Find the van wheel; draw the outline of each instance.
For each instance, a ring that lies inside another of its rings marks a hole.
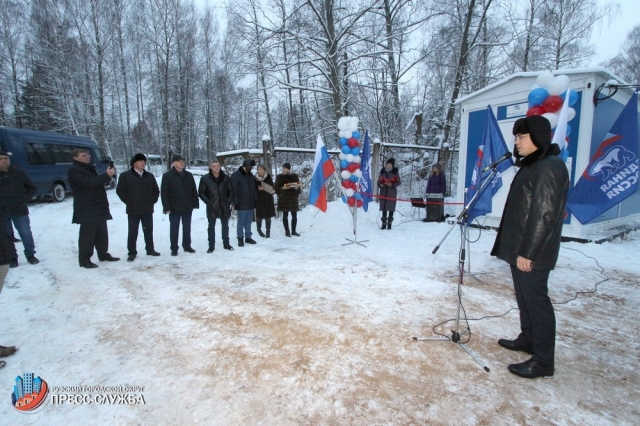
[[[61,184],[54,184],[51,191],[51,195],[54,201],[59,202],[63,201],[66,197],[66,191],[63,185]]]

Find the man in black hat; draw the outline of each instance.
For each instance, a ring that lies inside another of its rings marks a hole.
[[[253,217],[253,210],[255,209],[257,200],[257,188],[253,174],[251,172],[253,166],[255,166],[255,160],[248,158],[243,161],[242,166],[231,175],[231,179],[233,195],[233,201],[234,207],[238,213],[237,224],[237,232],[238,246],[243,247],[245,242],[249,244],[256,244],[256,241],[252,239],[251,225]]]
[[[0,150],[0,209],[5,219],[0,225],[1,227],[6,225],[7,231],[11,230],[14,224],[23,242],[25,256],[29,264],[38,265],[39,261],[35,256],[35,245],[30,225],[29,212],[27,204],[35,195],[37,188],[28,176],[25,171],[11,165],[10,155],[6,152]],[[18,267],[18,255],[15,249],[10,263],[10,267]]]
[[[546,117],[532,116],[517,120],[513,128],[516,164],[520,168],[513,179],[504,210],[494,246],[491,253],[510,265],[520,317],[521,332],[515,340],[499,339],[498,344],[506,349],[533,354],[530,359],[522,363],[509,365],[509,372],[524,378],[533,378],[554,375],[555,329],[556,325],[553,307],[548,294],[548,279],[557,262],[564,219],[564,210],[570,182],[566,165],[558,156],[560,149],[556,144],[550,144],[551,126]]]
[[[128,239],[127,243],[128,253],[127,261],[132,262],[137,256],[136,242],[140,223],[142,223],[146,254],[152,256],[157,256],[161,255],[154,250],[153,231],[153,219],[154,205],[159,197],[159,189],[155,176],[145,170],[146,164],[146,156],[138,152],[131,160],[131,169],[121,173],[116,190],[117,195],[127,207],[126,212],[128,216]]]
[[[182,220],[182,246],[184,251],[190,253],[196,253],[191,244],[191,221],[193,209],[199,208],[199,202],[197,190],[194,178],[192,174],[185,170],[185,161],[183,157],[175,154],[172,158],[172,166],[171,170],[163,174],[161,189],[161,198],[163,206],[163,212],[169,215],[170,225],[170,232],[171,256],[177,256],[179,247],[178,242],[180,223]]]
[[[82,149],[74,149],[71,153],[74,162],[68,171],[68,180],[73,193],[73,214],[72,223],[80,224],[78,248],[79,263],[81,267],[90,268],[97,268],[98,266],[90,261],[95,247],[100,261],[117,261],[120,259],[108,253],[108,234],[107,221],[112,219],[109,208],[109,204],[104,184],[109,182],[116,172],[115,168],[111,166],[102,174],[98,175],[95,167],[91,162],[91,156],[88,150]]]

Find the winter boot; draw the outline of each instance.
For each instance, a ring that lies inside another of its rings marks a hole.
[[[261,228],[262,226],[262,219],[258,219],[257,222],[257,231],[260,236],[264,238],[265,238],[265,234],[263,232]]]
[[[382,224],[381,229],[387,229],[387,221],[386,217],[383,217],[382,220]]]
[[[238,238],[238,245],[239,247],[243,247],[244,245],[244,238]]]
[[[297,222],[297,218],[293,218],[292,221],[291,225],[292,225],[291,230],[292,232],[290,233],[294,236],[300,236],[300,234],[296,232]]]
[[[291,237],[291,232],[290,234],[288,219],[283,219],[283,225],[285,230],[285,234],[287,237]]]
[[[270,218],[266,219],[266,238],[270,238],[270,237],[271,219]]]
[[[388,219],[388,224],[387,229],[391,231],[393,219],[393,212],[390,212]]]

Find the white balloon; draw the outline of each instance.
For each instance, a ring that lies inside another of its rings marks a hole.
[[[352,162],[355,163],[360,164],[361,162],[361,157],[359,154],[358,156],[354,156],[354,158]]]
[[[550,123],[552,129],[556,127],[557,126],[559,117],[558,114],[554,113],[546,113],[541,115],[543,116],[541,117],[545,117]]]
[[[536,83],[541,87],[546,89],[547,88],[552,84],[555,78],[552,72],[548,70],[539,74],[536,80]]]
[[[343,170],[341,173],[341,178],[345,180],[350,178],[351,177],[351,173],[347,170]]]
[[[345,159],[349,162],[351,163],[354,162],[354,156],[351,154],[346,154],[346,158]]]
[[[351,120],[349,128],[352,132],[357,131],[358,127],[358,123],[359,121],[357,117],[351,117]]]
[[[339,159],[342,160],[346,160],[346,154],[345,154],[341,152],[339,155]]]
[[[358,170],[354,171],[352,174],[359,178],[362,176],[362,172],[359,168]]]
[[[344,191],[346,196],[348,197],[352,197],[354,195],[355,191],[353,189],[349,188]]]
[[[347,130],[347,129],[349,125],[347,118],[348,117],[341,117],[338,121],[338,129],[341,131]]]
[[[567,110],[567,121],[570,121],[575,117],[576,113],[575,109],[571,107],[570,106]]]
[[[570,81],[568,76],[564,75],[558,75],[549,86],[547,90],[548,90],[549,94],[553,96],[553,95],[557,96],[561,94],[567,90]]]

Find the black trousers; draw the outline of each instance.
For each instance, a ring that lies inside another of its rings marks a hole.
[[[297,222],[297,211],[292,211],[290,212],[286,211],[282,211],[283,217],[283,223],[285,230],[289,230],[289,226],[288,217],[289,213],[291,213],[291,228],[292,232],[296,232]]]
[[[146,252],[154,251],[153,232],[153,216],[151,212],[147,214],[128,214],[128,235],[127,246],[129,255],[137,255],[137,251],[136,246],[140,222],[141,223],[145,242],[145,248]]]
[[[533,346],[533,357],[540,365],[552,367],[554,362],[556,323],[554,311],[551,301],[548,295],[548,278],[551,271],[535,270],[528,272],[522,272],[516,267],[511,265],[511,270],[516,298],[520,314],[521,334],[517,339]]]
[[[178,241],[180,228],[180,224],[182,221],[182,245],[183,249],[187,249],[191,248],[191,227],[192,211],[184,212],[172,212],[169,214],[170,228],[170,248],[172,252],[179,250]]]
[[[94,246],[100,259],[105,257],[108,252],[108,230],[106,220],[103,221],[80,224],[79,239],[78,238],[79,258],[79,262],[81,266],[83,263],[90,260],[94,252]]]

